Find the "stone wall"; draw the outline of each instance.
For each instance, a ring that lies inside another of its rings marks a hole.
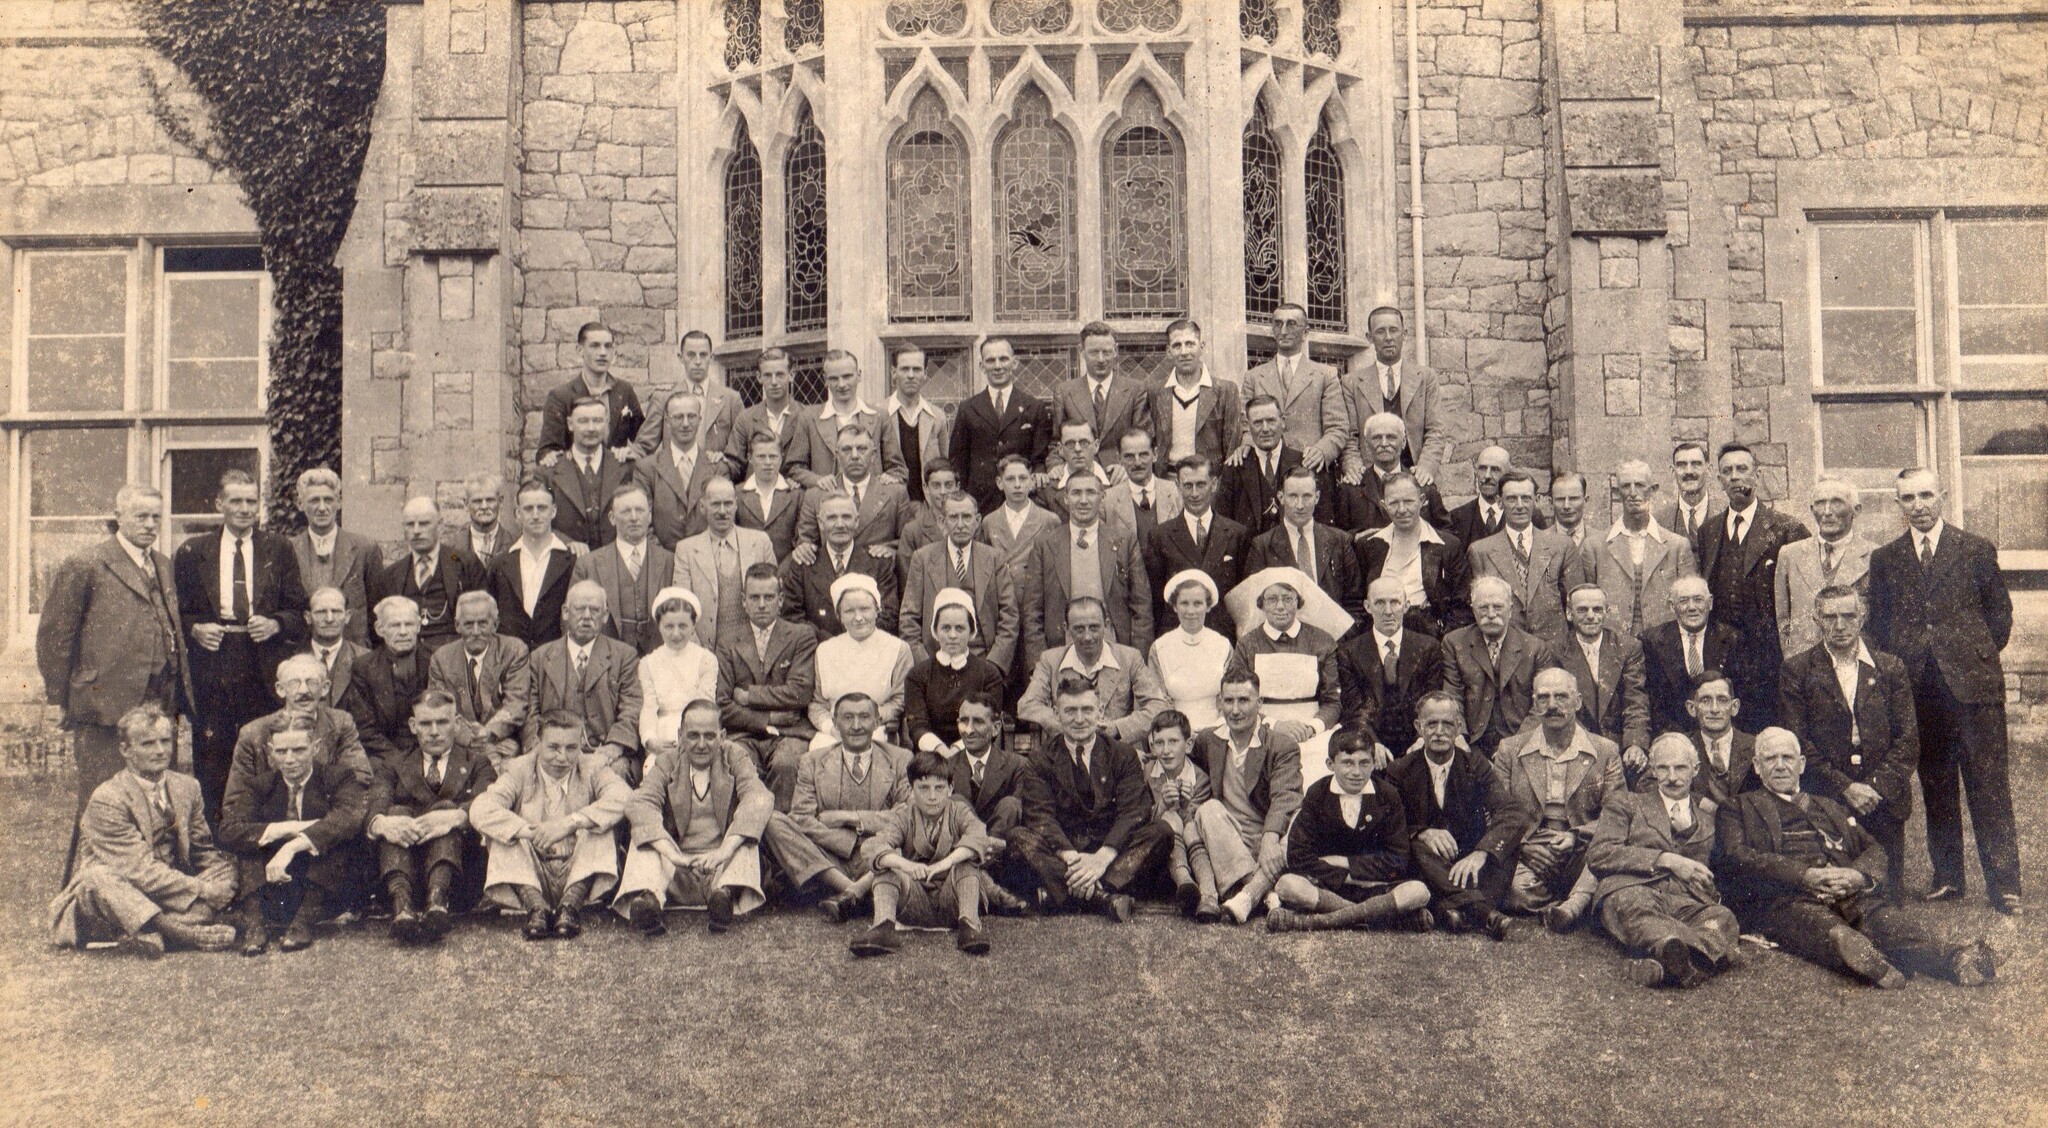
[[[667,0],[640,2],[530,2],[523,5],[523,128],[519,162],[519,228],[515,298],[527,446],[537,439],[540,409],[548,390],[573,376],[579,366],[574,338],[581,324],[600,319],[614,328],[620,348],[613,371],[643,387],[667,388],[676,382],[677,227],[676,4]]]
[[[1444,482],[1446,494],[1470,494],[1470,460],[1485,446],[1496,442],[1511,451],[1520,465],[1540,469],[1551,466],[1551,392],[1545,357],[1546,245],[1545,137],[1540,107],[1542,48],[1537,0],[1424,0],[1417,19],[1417,75],[1421,106],[1409,113],[1403,75],[1396,132],[1401,306],[1414,309],[1408,131],[1418,129],[1423,149],[1422,190],[1425,317],[1430,363],[1444,381],[1455,446]],[[1407,68],[1406,19],[1396,14],[1393,64],[1398,72]]]

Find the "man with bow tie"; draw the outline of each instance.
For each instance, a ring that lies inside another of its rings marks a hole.
[[[442,690],[428,689],[410,703],[411,750],[397,750],[374,760],[375,778],[369,794],[365,826],[367,837],[377,844],[378,871],[392,909],[391,937],[402,944],[437,941],[447,934],[452,922],[453,901],[465,873],[473,872],[481,857],[468,815],[470,804],[497,778],[491,759],[479,748],[462,739],[456,699]]]

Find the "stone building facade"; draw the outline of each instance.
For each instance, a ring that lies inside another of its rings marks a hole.
[[[1829,470],[1868,486],[1867,523],[1896,527],[1884,491],[1898,465],[1928,461],[1952,483],[1960,520],[1995,537],[2018,573],[2048,568],[2048,6],[2035,0],[1766,2],[1647,0],[426,0],[389,3],[385,84],[346,248],[344,474],[350,525],[395,538],[398,501],[425,492],[453,506],[459,479],[481,465],[515,470],[536,441],[540,398],[573,372],[575,328],[597,318],[620,331],[623,375],[656,389],[674,384],[681,333],[709,330],[728,381],[746,392],[759,350],[777,344],[797,355],[800,390],[825,347],[854,352],[879,403],[891,346],[914,341],[929,350],[935,398],[954,402],[976,389],[970,346],[991,331],[1015,339],[1031,382],[1072,370],[1079,325],[1101,317],[1118,328],[1130,372],[1157,374],[1167,321],[1188,314],[1204,324],[1212,369],[1233,376],[1271,350],[1263,318],[1279,300],[1309,305],[1316,353],[1342,365],[1362,353],[1367,311],[1396,304],[1447,387],[1456,454],[1448,492],[1467,489],[1469,456],[1497,441],[1540,476],[1569,465],[1593,476],[1593,521],[1605,520],[1605,475],[1629,455],[1663,466],[1676,439],[1742,440],[1759,450],[1771,495],[1801,512],[1800,485]],[[112,0],[42,0],[0,6],[0,321],[0,474],[9,496],[1,631],[18,640],[33,622],[40,574],[89,535],[121,477],[164,481],[180,521],[202,520],[208,480],[225,464],[261,464],[266,280],[236,187],[156,128],[149,77],[168,78]]]

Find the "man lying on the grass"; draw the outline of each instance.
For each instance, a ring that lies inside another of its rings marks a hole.
[[[899,948],[898,921],[914,927],[953,927],[958,950],[971,955],[986,954],[990,945],[980,917],[983,889],[983,865],[1005,848],[1003,840],[990,837],[969,804],[954,793],[949,763],[933,749],[916,753],[907,770],[910,797],[891,811],[873,839],[873,925],[848,945],[857,956],[877,956],[890,954]]]
[[[774,810],[774,794],[757,776],[752,750],[723,737],[718,704],[702,697],[684,706],[677,746],[649,758],[641,781],[625,811],[632,825],[632,840],[614,909],[650,939],[666,931],[661,911],[670,904],[706,908],[709,932],[726,932],[737,916],[752,912],[764,903],[759,841]]]
[[[485,896],[502,907],[523,909],[528,915],[523,934],[528,939],[573,938],[582,932],[581,909],[610,890],[618,875],[617,848],[612,830],[621,819],[632,790],[607,766],[610,758],[587,750],[588,732],[581,716],[559,709],[540,718],[536,749],[505,764],[497,779],[471,804],[471,822],[488,845]]]

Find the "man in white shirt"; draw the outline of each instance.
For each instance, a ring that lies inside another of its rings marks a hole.
[[[1182,510],[1182,499],[1176,483],[1156,475],[1152,437],[1145,430],[1127,430],[1119,441],[1119,451],[1133,505],[1136,524],[1141,542],[1159,523],[1175,519]]]
[[[911,501],[918,506],[936,505],[939,500],[925,497],[924,480],[933,461],[944,458],[950,444],[951,423],[942,409],[921,395],[927,376],[925,352],[914,346],[903,346],[896,351],[892,371],[893,390],[885,402],[879,447],[884,464],[903,465],[903,483]]]
[[[350,684],[354,661],[368,652],[346,637],[345,631],[351,617],[344,598],[338,587],[324,586],[310,593],[307,617],[310,635],[308,650],[328,671],[331,693],[329,703],[338,707]]]
[[[863,401],[860,390],[861,378],[858,359],[845,350],[833,349],[824,354],[821,375],[827,391],[827,402],[816,410],[803,409],[798,412],[798,421],[808,428],[809,464],[789,467],[789,474],[808,490],[841,470],[839,448],[844,427],[857,424],[869,434],[875,457],[883,461],[879,476],[900,484],[905,476],[901,462],[889,462],[883,451],[883,416]]]
[[[368,646],[367,612],[370,586],[382,565],[381,549],[371,539],[340,528],[341,480],[334,471],[322,466],[302,472],[296,484],[296,500],[307,521],[305,529],[289,538],[299,568],[302,584],[308,591],[332,585],[343,593],[349,608],[348,638],[358,646]]]
[[[1669,595],[1672,583],[1682,576],[1696,574],[1693,550],[1683,536],[1666,531],[1653,517],[1650,504],[1654,493],[1648,464],[1632,458],[1615,466],[1614,485],[1621,501],[1621,515],[1604,534],[1591,534],[1573,559],[1573,571],[1566,583],[1590,582],[1600,585],[1606,593],[1611,626],[1619,632],[1641,636],[1670,617]]]
[[[1281,405],[1287,444],[1303,452],[1303,464],[1313,471],[1338,467],[1345,450],[1350,423],[1341,382],[1335,368],[1309,357],[1307,346],[1307,315],[1303,306],[1285,302],[1273,310],[1270,321],[1276,353],[1273,359],[1254,368],[1246,376],[1246,396],[1272,395]]]
[[[498,604],[502,630],[533,649],[560,636],[562,602],[573,579],[575,552],[553,531],[554,505],[552,494],[544,482],[530,479],[517,490],[515,504],[522,537],[497,560],[492,569],[488,589]]]
[[[1586,543],[1587,530],[1583,523],[1586,497],[1586,480],[1584,475],[1573,471],[1559,471],[1552,475],[1549,486],[1549,494],[1555,530],[1570,540],[1575,552]]]
[[[1381,305],[1368,316],[1368,336],[1373,340],[1374,362],[1369,366],[1354,366],[1354,371],[1343,379],[1349,418],[1354,426],[1383,411],[1402,418],[1408,436],[1401,459],[1424,488],[1436,483],[1451,449],[1447,410],[1442,404],[1438,374],[1404,356],[1405,321],[1399,308]],[[1365,464],[1355,435],[1347,438],[1343,467],[1346,480],[1356,482]]]
[[[1711,520],[1711,504],[1706,489],[1709,462],[1708,449],[1705,443],[1695,440],[1686,440],[1675,445],[1671,458],[1671,466],[1676,489],[1673,501],[1659,512],[1658,521],[1664,527],[1686,538],[1696,552],[1699,548],[1701,532]]]

